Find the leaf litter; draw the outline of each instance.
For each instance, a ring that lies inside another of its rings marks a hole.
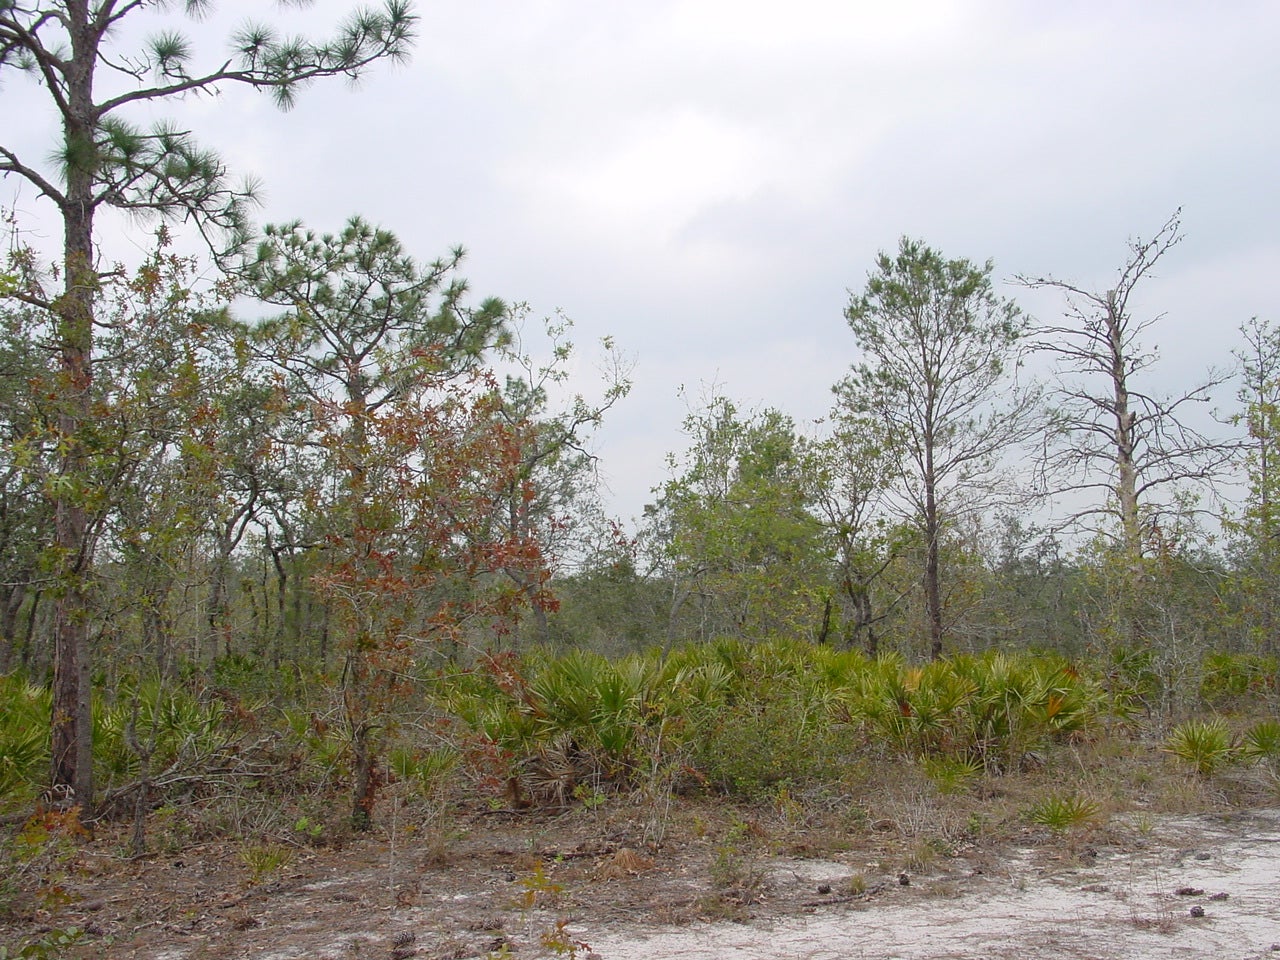
[[[210,844],[143,860],[113,859],[90,845],[67,864],[55,899],[0,929],[4,942],[17,944],[38,931],[80,926],[91,934],[65,956],[168,959],[341,960],[357,957],[438,960],[498,957],[572,957],[576,960],[783,960],[950,960],[1022,958],[1030,948],[1064,960],[1160,960],[1202,955],[1233,960],[1280,957],[1280,810],[1253,810],[1226,815],[1158,818],[1086,839],[1033,832],[994,847],[963,846],[913,872],[890,868],[880,835],[840,852],[739,853],[744,862],[727,869],[725,844],[695,834],[650,849],[626,827],[575,814],[498,818],[475,813],[465,834],[429,854],[413,843],[361,840],[343,847],[300,850],[277,874],[249,884],[234,844]]]

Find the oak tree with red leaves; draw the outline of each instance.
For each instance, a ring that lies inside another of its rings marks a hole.
[[[279,372],[280,388],[308,424],[307,441],[323,450],[327,467],[307,492],[313,511],[325,517],[322,569],[315,581],[332,608],[343,646],[342,709],[351,751],[354,827],[368,828],[382,780],[379,763],[386,740],[385,718],[392,702],[409,694],[417,654],[436,644],[455,643],[469,631],[504,628],[518,604],[551,605],[540,547],[528,531],[493,525],[490,518],[516,494],[527,503],[535,496],[522,465],[530,440],[528,422],[507,416],[496,381],[485,367],[487,353],[507,340],[506,305],[492,298],[471,309],[465,303],[466,284],[454,275],[463,251],[423,267],[408,255],[394,235],[353,218],[339,234],[316,235],[296,223],[270,229],[241,274],[257,299],[286,309],[247,330],[247,346]],[[517,584],[499,572],[521,569],[528,579]]]

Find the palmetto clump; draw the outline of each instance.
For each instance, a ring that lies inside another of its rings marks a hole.
[[[1212,776],[1219,768],[1233,759],[1235,751],[1232,734],[1224,720],[1216,717],[1205,720],[1194,719],[1183,722],[1174,728],[1165,743],[1165,749],[1179,759],[1194,766],[1197,773],[1205,777]]]

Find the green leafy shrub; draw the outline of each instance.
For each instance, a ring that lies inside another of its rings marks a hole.
[[[1247,698],[1254,698],[1261,694],[1276,690],[1278,666],[1276,658],[1248,654],[1212,653],[1205,656],[1200,687],[1200,696],[1204,703],[1212,709],[1226,709]]]
[[[1105,667],[1104,686],[1111,701],[1110,708],[1117,715],[1128,716],[1145,709],[1149,710],[1164,697],[1165,686],[1156,662],[1156,654],[1153,650],[1118,647],[1112,651]]]
[[[972,684],[973,692],[965,706],[964,749],[974,752],[988,768],[1013,769],[1021,755],[1055,738],[1087,728],[1100,711],[1103,697],[1100,687],[1069,664],[1052,657],[1017,656],[993,652],[978,658],[958,657],[952,667]]]
[[[282,872],[293,860],[293,851],[289,847],[274,843],[249,843],[240,848],[240,857],[250,873],[246,881],[249,886],[259,885],[266,877]]]
[[[723,709],[714,722],[702,726],[690,743],[689,760],[709,785],[721,792],[754,800],[774,795],[779,784],[803,784],[819,780],[836,780],[847,765],[848,744],[827,721],[808,717],[787,698],[775,697],[750,704],[739,704]]]
[[[346,775],[350,757],[349,739],[344,735],[340,724],[329,722],[316,712],[290,706],[278,713],[278,721],[285,731],[284,748],[287,755],[284,759],[292,772],[291,783],[301,783],[315,790],[325,790]]]
[[[628,780],[637,762],[636,747],[650,715],[646,709],[652,698],[656,672],[654,664],[634,657],[612,662],[602,656],[581,651],[573,651],[544,665],[529,684],[532,709],[537,713],[544,740],[568,733],[580,749],[595,758],[601,775],[607,779]]]
[[[924,760],[923,766],[925,774],[934,784],[940,793],[945,795],[962,793],[984,772],[981,763],[974,760],[946,757],[929,757]]]
[[[752,796],[769,794],[776,784],[838,778],[856,757],[895,754],[938,762],[938,777],[956,787],[980,770],[1011,770],[1027,750],[1090,725],[1109,703],[1101,684],[1057,657],[994,653],[911,666],[895,655],[873,659],[800,641],[778,640],[753,644],[734,639],[612,661],[580,650],[557,656],[542,651],[491,658],[474,670],[450,676],[438,686],[443,704],[508,762],[508,777],[532,760],[564,744],[593,759],[596,778],[634,786],[643,772],[664,768],[672,757],[695,778],[720,790]]]
[[[51,930],[17,948],[11,949],[0,944],[0,960],[53,960],[61,955],[65,949],[74,945],[83,937],[83,931],[74,927]]]
[[[949,758],[977,762],[989,769],[1011,769],[1021,754],[1053,738],[1085,728],[1102,711],[1105,697],[1099,684],[1057,659],[993,652],[980,657],[961,656],[920,667],[905,666],[898,658],[889,657],[874,661],[854,682],[847,706],[851,717],[865,721],[872,736],[896,752],[919,758]]]

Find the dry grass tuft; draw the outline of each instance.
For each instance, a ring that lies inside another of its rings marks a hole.
[[[596,869],[595,878],[602,880],[625,879],[655,868],[655,861],[629,847],[622,847]]]

